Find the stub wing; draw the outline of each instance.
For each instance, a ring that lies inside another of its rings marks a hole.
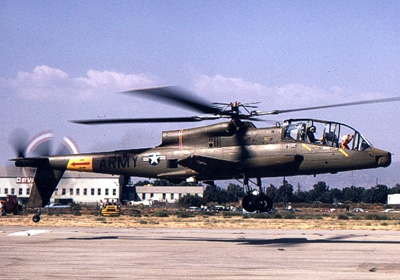
[[[178,164],[185,167],[195,171],[199,174],[199,177],[205,177],[212,178],[216,176],[216,172],[220,175],[226,173],[231,175],[233,171],[237,171],[240,167],[240,163],[238,162],[229,161],[207,157],[194,155],[187,158],[178,161]]]

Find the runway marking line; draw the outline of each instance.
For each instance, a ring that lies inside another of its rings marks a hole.
[[[26,231],[22,231],[9,234],[8,236],[30,236],[46,233],[50,231],[48,230],[30,230]]]

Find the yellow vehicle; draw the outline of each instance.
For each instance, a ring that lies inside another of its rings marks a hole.
[[[121,206],[117,199],[112,199],[106,198],[104,201],[104,203],[102,203],[101,208],[100,214],[103,216],[120,216],[121,208]]]

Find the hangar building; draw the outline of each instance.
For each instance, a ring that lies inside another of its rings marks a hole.
[[[58,202],[93,203],[97,203],[105,198],[120,198],[121,189],[119,181],[120,177],[111,175],[91,173],[72,172],[66,171],[52,197],[50,202]],[[14,194],[24,201],[28,200],[30,194],[35,172],[26,168],[24,174],[19,168],[7,167],[0,167],[0,197],[6,196],[8,194]]]
[[[120,176],[94,173],[76,172],[66,171],[52,197],[50,202],[59,202],[65,204],[73,202],[76,203],[97,203],[105,198],[116,198],[121,201],[127,197],[134,198],[128,193],[136,192],[136,197],[140,200],[156,200],[162,202],[173,203],[185,195],[188,194],[203,196],[203,186],[141,186],[122,188],[124,180]],[[22,173],[21,168],[9,167],[0,167],[0,198],[10,194],[17,195],[23,202],[27,202],[29,197],[34,179],[35,171],[26,167]],[[127,194],[123,195],[123,188]]]

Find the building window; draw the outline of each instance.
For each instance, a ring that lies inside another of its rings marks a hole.
[[[87,188],[84,188],[84,195],[87,195]]]
[[[18,195],[22,195],[23,193],[23,189],[21,188],[19,188],[19,192]]]
[[[15,188],[11,188],[11,194],[14,195],[15,193]]]
[[[76,190],[76,195],[80,195],[80,189],[78,187]]]
[[[73,193],[73,188],[70,188],[70,194],[72,197]]]
[[[116,196],[117,194],[117,190],[115,189],[113,189],[113,196]]]
[[[174,193],[172,193],[170,194],[171,200],[174,200]]]
[[[66,189],[64,187],[62,190],[62,195],[66,195]]]
[[[30,195],[30,188],[27,188],[26,190],[26,194],[29,195]]]
[[[146,193],[142,193],[142,200],[145,200],[146,198]]]
[[[150,196],[152,199],[154,197],[154,193],[151,193]]]
[[[162,198],[164,200],[166,200],[166,193],[163,193]]]
[[[97,193],[100,197],[101,194],[101,188],[98,188]]]
[[[91,190],[91,195],[94,196],[95,194],[95,189],[93,187]]]
[[[182,193],[179,193],[179,199],[183,198],[182,197]]]
[[[8,188],[5,188],[5,192],[3,193],[8,194]]]
[[[105,190],[105,195],[108,196],[109,194],[109,189],[107,187]]]

